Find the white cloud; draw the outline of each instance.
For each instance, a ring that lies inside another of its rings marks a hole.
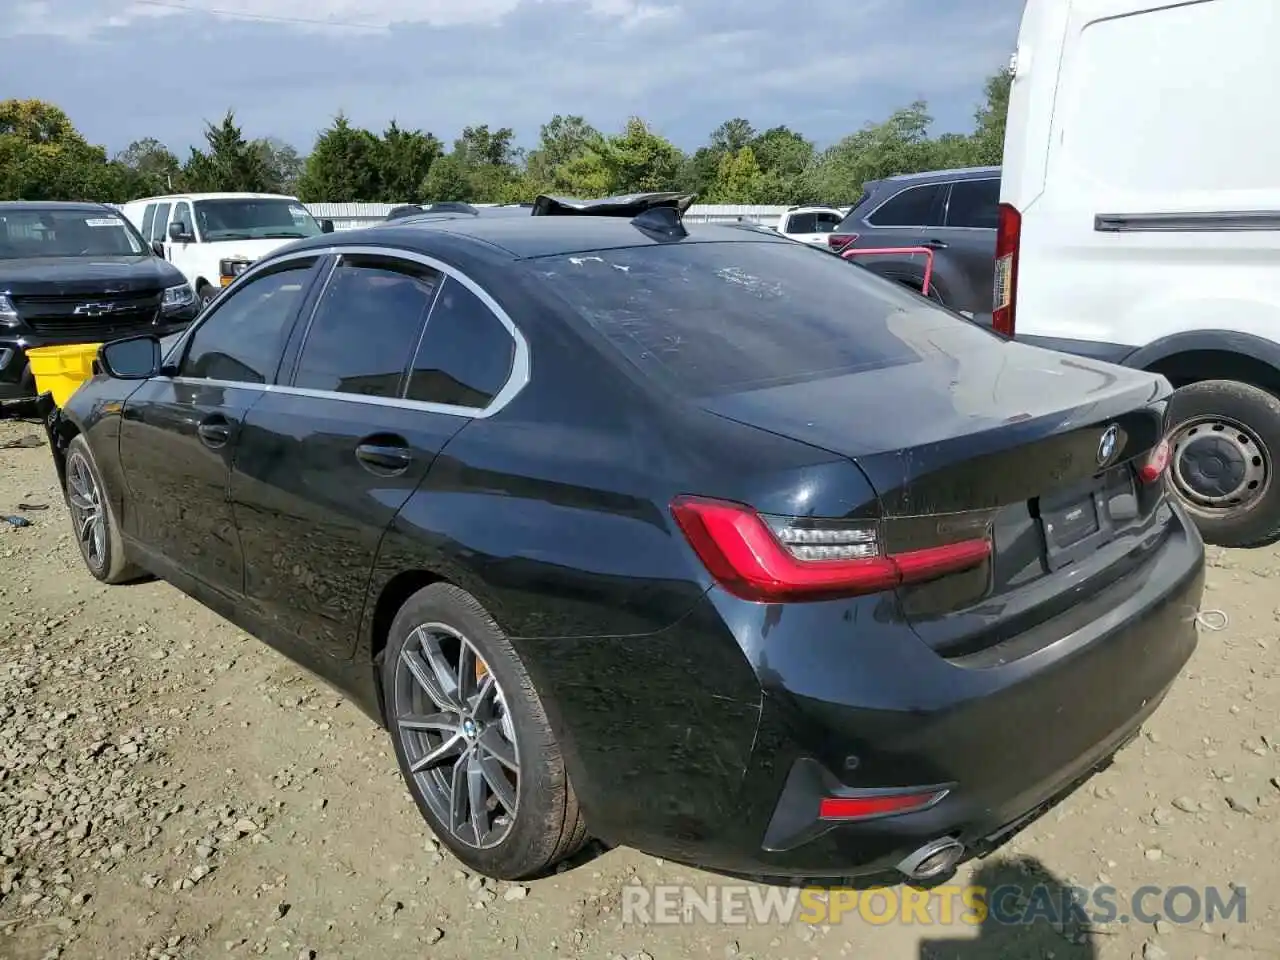
[[[108,29],[126,26],[136,21],[166,17],[185,17],[291,26],[306,32],[384,33],[396,24],[420,24],[433,27],[496,26],[523,5],[554,4],[581,6],[587,16],[611,21],[626,29],[678,16],[678,7],[638,0],[82,0],[74,5],[50,0],[26,0],[0,27],[0,35],[41,35],[80,40],[91,39]]]

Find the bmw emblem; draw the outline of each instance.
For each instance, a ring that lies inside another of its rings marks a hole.
[[[1114,455],[1118,442],[1119,427],[1113,424],[1104,431],[1099,441],[1097,449],[1096,458],[1099,465],[1105,464]]]

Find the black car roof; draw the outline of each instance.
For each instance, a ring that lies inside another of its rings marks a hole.
[[[882,179],[879,183],[898,186],[906,184],[925,184],[972,179],[986,179],[1000,176],[1002,171],[1000,166],[958,168],[897,175]]]
[[[349,240],[334,234],[323,235],[290,245],[291,250],[314,247],[325,247],[343,243],[397,246],[426,253],[446,237],[455,243],[469,241],[502,250],[515,259],[567,254],[594,250],[653,245],[662,243],[733,242],[789,243],[784,237],[727,225],[687,224],[688,236],[677,240],[655,238],[634,225],[625,217],[587,216],[514,217],[441,219],[422,222],[391,222],[353,231]]]
[[[16,201],[0,201],[0,213],[7,211],[23,211],[46,210],[50,209],[72,211],[86,211],[99,212],[107,209],[119,216],[118,212],[104,204],[84,201],[31,201],[20,200]]]

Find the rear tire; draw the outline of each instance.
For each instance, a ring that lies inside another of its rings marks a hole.
[[[436,835],[461,862],[480,874],[503,881],[538,876],[583,847],[587,829],[559,750],[536,690],[516,653],[495,622],[473,596],[452,585],[437,582],[417,592],[402,605],[391,626],[381,670],[387,724],[402,773],[421,814]]]
[[[1280,453],[1280,399],[1266,391],[1239,381],[1205,380],[1178,389],[1170,401],[1168,419],[1171,426],[1170,487],[1195,522],[1206,542],[1223,547],[1247,547],[1270,543],[1280,537],[1280,484],[1275,475],[1276,456]]]
[[[110,585],[118,585],[143,578],[147,573],[131,562],[126,553],[109,495],[88,444],[82,435],[77,435],[70,442],[67,449],[64,492],[72,519],[73,533],[87,569],[97,580]]]

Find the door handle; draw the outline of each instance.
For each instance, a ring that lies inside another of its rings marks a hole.
[[[947,248],[948,244],[944,241],[937,239],[931,238],[923,241],[922,246],[932,249],[938,250]]]
[[[214,416],[199,424],[197,428],[197,432],[202,442],[208,447],[216,449],[226,445],[229,440],[231,431],[229,423],[222,416]]]
[[[371,472],[380,476],[389,476],[403,473],[411,464],[413,459],[412,454],[406,446],[369,443],[361,443],[356,447],[355,454],[358,461]]]

